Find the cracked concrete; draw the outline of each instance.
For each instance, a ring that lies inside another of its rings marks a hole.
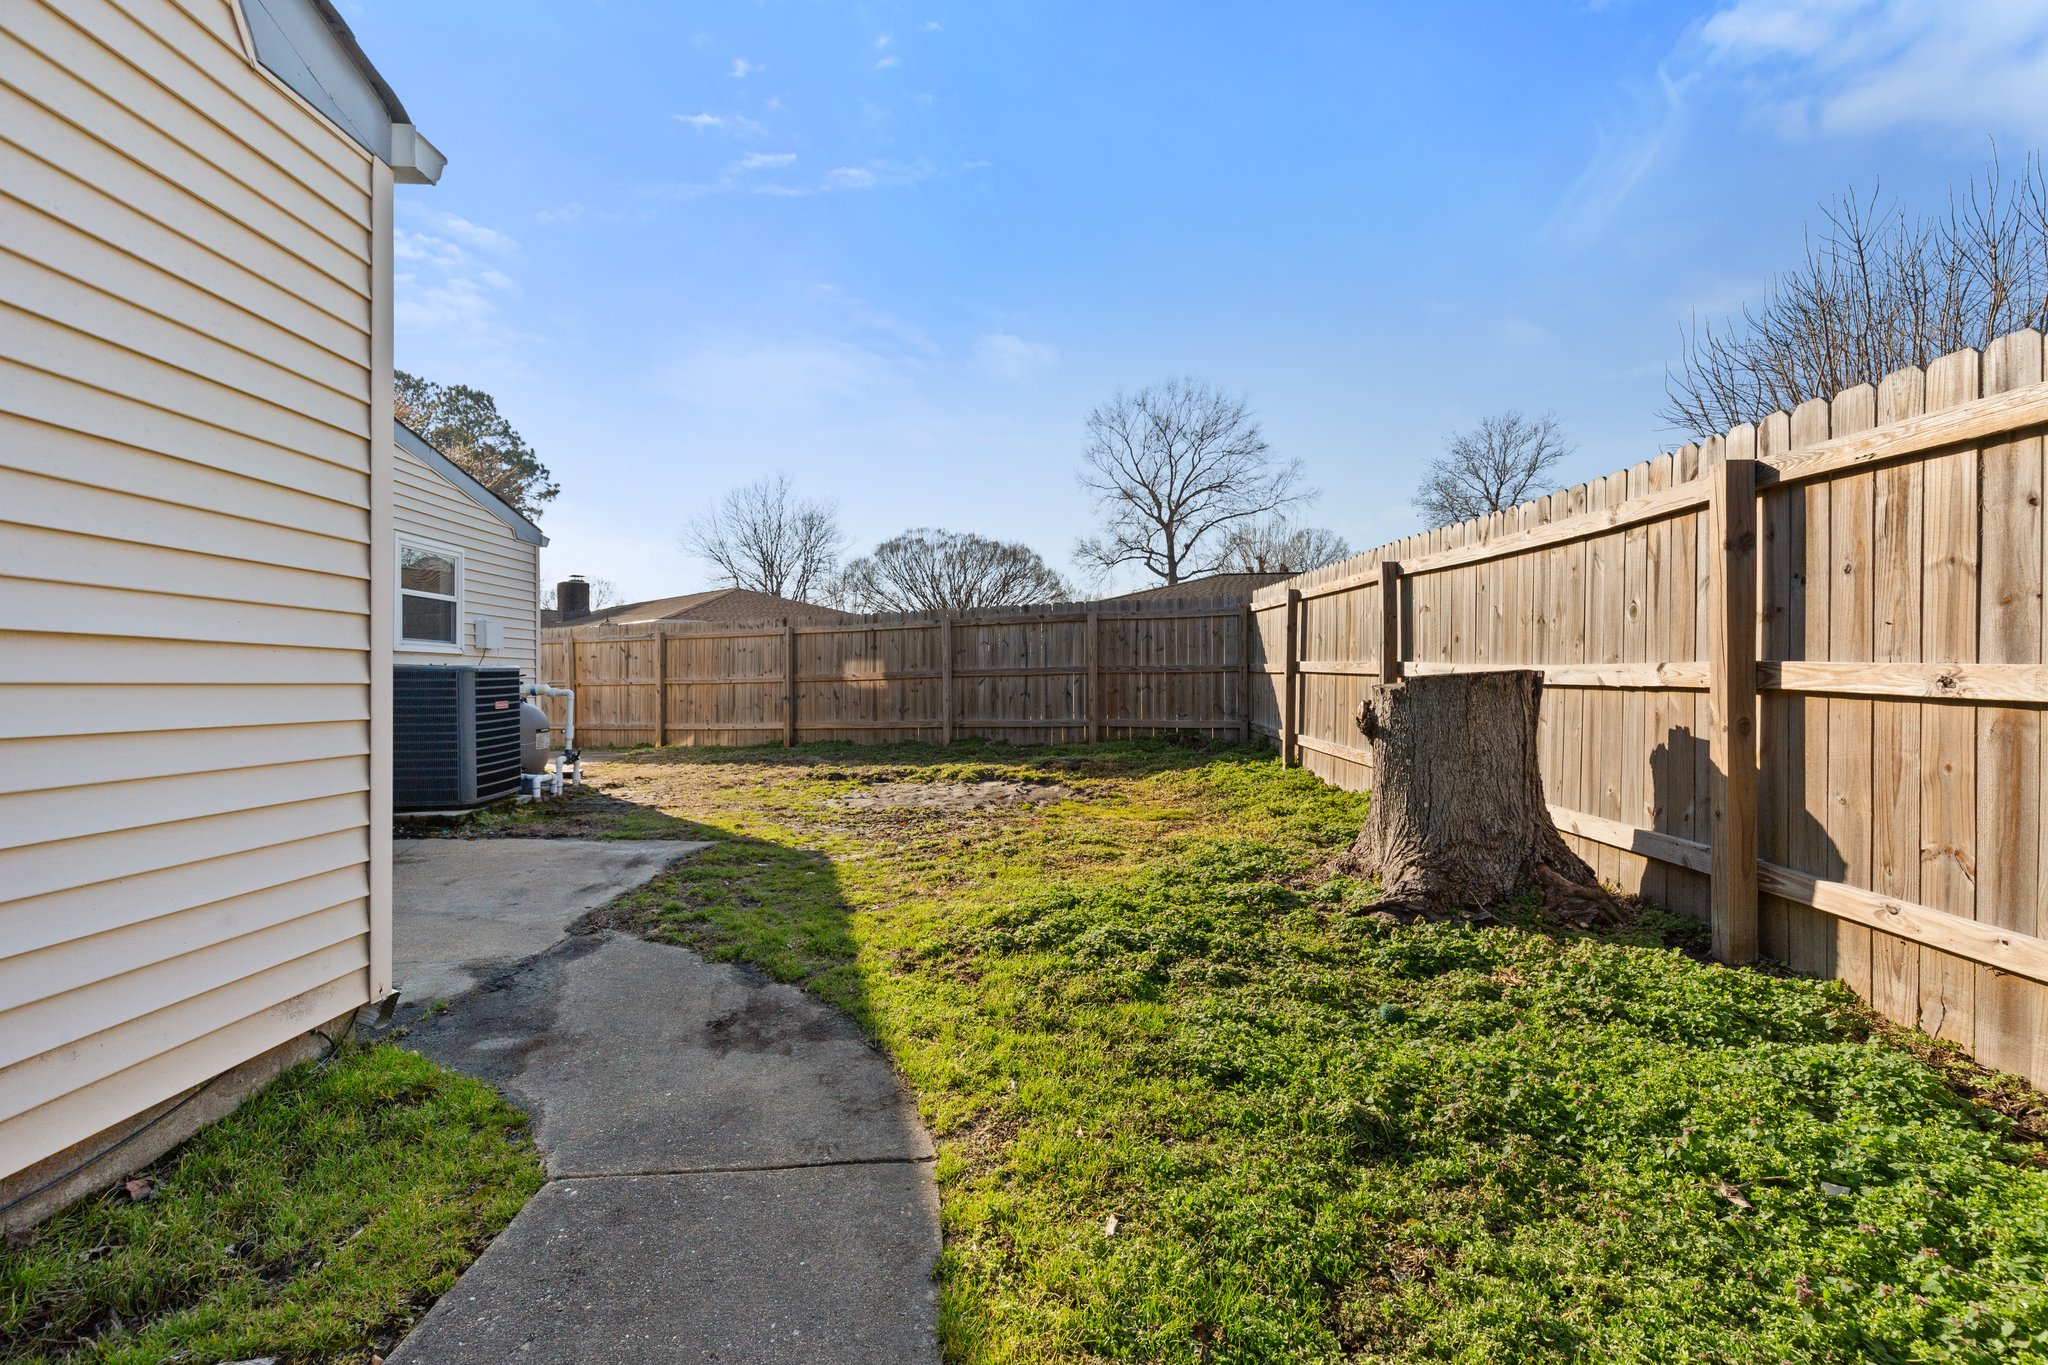
[[[478,985],[414,1029],[409,1044],[443,1064],[490,1081],[530,1115],[551,1181],[397,1348],[391,1365],[491,1362],[829,1362],[935,1362],[937,1305],[931,1270],[940,1244],[930,1141],[887,1061],[846,1016],[805,993],[679,949],[605,931],[567,934],[577,912],[537,952],[513,962],[480,964]],[[500,875],[489,851],[515,844],[502,873],[511,882],[552,840],[467,842],[462,880],[474,889]],[[436,903],[444,879],[402,861],[396,879],[399,920],[454,914]],[[398,943],[458,941],[449,924]]]

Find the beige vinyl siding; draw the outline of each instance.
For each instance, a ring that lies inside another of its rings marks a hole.
[[[388,206],[388,172],[251,62],[228,0],[10,0],[0,8],[0,1177],[23,1169],[372,998],[380,903],[373,682],[390,626],[373,542],[384,460],[370,438],[388,418],[386,352],[372,335],[388,246],[375,236]]]
[[[538,660],[538,547],[519,540],[506,524],[405,449],[398,448],[394,470],[394,516],[398,538],[460,551],[464,557],[462,592],[461,653],[418,649],[400,642],[396,648],[399,662],[408,664],[475,663],[518,668],[524,677],[535,679]],[[506,649],[485,656],[474,648],[474,622],[483,616],[506,623]]]

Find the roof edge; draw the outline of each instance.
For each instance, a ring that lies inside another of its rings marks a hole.
[[[254,61],[365,150],[390,166],[401,183],[428,184],[437,181],[447,159],[419,133],[398,95],[367,56],[333,0],[231,0]]]
[[[309,0],[357,69],[377,95],[393,124],[412,125],[412,120],[396,93],[385,80],[361,47],[350,27],[330,0]]]
[[[403,423],[394,419],[394,436],[397,444],[420,460],[511,529],[518,540],[537,546],[545,546],[550,542],[537,525],[463,469],[424,438]]]

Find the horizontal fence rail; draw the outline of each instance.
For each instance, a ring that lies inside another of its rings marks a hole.
[[[551,628],[543,633],[541,668],[546,680],[576,692],[578,740],[588,746],[746,744],[836,739],[868,743],[973,737],[1036,745],[1190,731],[1221,737],[1249,738],[1248,611],[1241,601],[1194,600],[1084,604],[1011,612],[871,616],[825,623],[712,626],[681,622]],[[561,724],[561,704],[550,702],[551,716]]]
[[[1966,1046],[1985,1064],[2048,1083],[2048,820],[2040,789],[2048,758],[2044,494],[2048,396],[2041,335],[2023,331],[1853,389],[1484,519],[1429,531],[1261,590],[1252,598],[1252,723],[1284,756],[1340,786],[1369,788],[1372,762],[1352,719],[1368,685],[1404,677],[1526,667],[1545,675],[1538,744],[1554,822],[1606,882],[1709,922],[1725,960],[1767,955],[1808,974],[1839,976],[1883,1015]]]
[[[1971,1049],[1981,1063],[2048,1084],[2048,657],[2043,565],[2048,565],[2048,377],[2041,335],[2024,331],[1861,386],[1483,519],[1421,533],[1228,602],[1072,604],[1004,614],[867,618],[823,624],[700,627],[679,623],[546,631],[542,671],[577,692],[579,730],[591,744],[997,739],[1030,745],[1179,730],[1274,738],[1284,759],[1345,788],[1370,788],[1372,761],[1353,720],[1368,687],[1409,677],[1524,667],[1544,674],[1538,746],[1554,822],[1606,883],[1707,922],[1724,961],[1768,956],[1806,973],[1842,978],[1883,1015]]]

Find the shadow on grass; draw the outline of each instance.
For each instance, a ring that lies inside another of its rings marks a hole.
[[[663,788],[660,774],[681,770],[740,769],[767,776],[762,798],[772,804],[777,788],[796,793],[777,814],[801,824],[831,792],[886,782],[969,783],[1002,780],[1087,786],[1092,778],[1129,781],[1166,773],[1241,769],[1246,774],[1271,768],[1272,752],[1263,745],[1219,744],[1189,735],[1091,745],[1024,747],[979,741],[869,745],[843,742],[695,748],[649,746],[609,752],[592,762],[591,783],[558,799],[494,808],[442,829],[415,832],[465,838],[699,839],[712,845],[590,916],[590,924],[690,948],[712,961],[744,963],[779,981],[800,985],[853,1015],[872,1035],[875,1021],[860,985],[851,906],[833,853],[792,843],[751,808],[727,811],[721,824],[672,813],[692,800],[692,788]],[[858,844],[865,831],[851,820],[837,842]],[[635,770],[632,781],[606,780],[611,767]],[[871,832],[894,841],[904,836],[900,826]]]
[[[718,846],[607,909],[605,921],[804,985],[856,1017],[914,1087],[937,1141],[946,1238],[938,1273],[948,1358],[1303,1362],[1336,1359],[1991,1359],[1987,1341],[2009,1320],[2048,1347],[2048,1314],[2039,1297],[2048,1183],[1992,1117],[1961,1103],[1910,1057],[1869,1045],[1842,987],[1706,966],[1657,947],[1698,928],[1646,910],[1621,933],[1566,932],[1502,906],[1507,925],[1390,922],[1360,884],[1304,876],[1356,832],[1364,803],[1248,747],[1152,743],[1031,749],[981,744],[626,751],[594,773],[612,788],[506,818],[526,835],[714,838]],[[856,812],[834,802],[861,783],[983,780],[1059,781],[1082,798],[1027,818]],[[1670,749],[1673,800],[1699,755]]]

